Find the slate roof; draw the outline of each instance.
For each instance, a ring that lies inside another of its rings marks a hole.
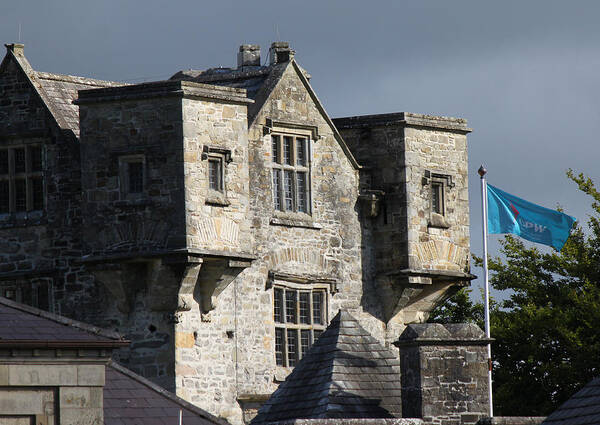
[[[42,96],[47,103],[49,108],[61,126],[71,130],[78,138],[80,133],[79,128],[79,107],[72,102],[78,98],[78,90],[121,86],[125,84],[116,82],[99,80],[75,76],[57,74],[35,71],[35,75],[40,84],[43,91]]]
[[[297,419],[340,418],[388,418],[401,417],[400,372],[398,354],[384,347],[373,337],[346,311],[340,311],[317,341],[288,377],[261,408],[251,424],[255,425],[270,422]]]
[[[181,409],[183,425],[203,425],[212,424],[227,425],[228,423],[191,404],[114,362],[110,362],[106,370],[106,378],[104,390],[104,425],[177,425],[179,421],[179,413]]]
[[[57,315],[0,297],[0,346],[13,346],[22,347],[26,346],[47,347],[51,346],[56,347],[119,347],[129,344],[118,333],[109,331]]]
[[[600,378],[595,378],[563,404],[543,421],[542,425],[548,424],[555,425],[577,425],[600,424]]]

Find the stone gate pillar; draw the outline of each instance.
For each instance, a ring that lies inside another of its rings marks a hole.
[[[489,417],[487,345],[489,341],[482,330],[474,324],[410,324],[405,330],[395,344],[399,348],[400,354],[402,394],[402,411],[404,417],[422,418],[426,423],[451,425],[474,424],[482,417]]]

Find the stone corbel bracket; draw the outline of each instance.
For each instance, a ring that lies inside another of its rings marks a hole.
[[[276,280],[301,284],[311,285],[320,284],[328,285],[331,294],[335,294],[339,291],[338,287],[338,283],[336,279],[318,275],[300,275],[275,271],[269,271],[265,289],[269,289],[272,288],[273,284]]]
[[[365,217],[374,218],[378,216],[380,209],[381,204],[384,198],[385,192],[380,190],[366,190],[361,193],[358,198],[362,206]]]
[[[240,273],[251,265],[251,260],[216,257],[205,257],[202,268],[199,273],[193,294],[195,299],[200,306],[201,312],[205,314],[216,308],[219,296]]]
[[[468,286],[470,281],[477,277],[469,273],[453,271],[405,269],[378,275],[375,281],[384,309],[385,320],[388,322],[403,310],[408,309],[421,313],[426,316],[435,306],[455,293],[462,287]]]

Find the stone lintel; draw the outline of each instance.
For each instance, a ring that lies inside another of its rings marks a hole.
[[[473,130],[467,127],[467,123],[466,119],[441,116],[437,116],[405,112],[393,113],[347,117],[336,118],[332,120],[338,129],[370,128],[377,127],[398,125],[404,127],[410,127],[427,128],[437,130],[443,130],[465,134],[469,133]]]
[[[485,334],[477,325],[468,323],[450,324],[428,323],[420,324],[409,324],[401,335],[398,341],[394,342],[394,345],[400,348],[404,347],[419,346],[481,346],[489,344],[494,340],[491,338],[487,338]]]
[[[128,100],[150,99],[160,97],[199,98],[231,103],[250,104],[254,102],[253,100],[248,98],[245,89],[240,89],[213,85],[179,80],[168,80],[163,81],[144,83],[132,85],[84,90],[79,90],[79,98],[73,102],[79,105]]]
[[[336,279],[324,276],[308,274],[303,274],[301,275],[270,270],[268,274],[267,289],[270,288],[275,280],[285,280],[283,281],[304,284],[326,284],[330,286],[330,291],[332,294],[338,292],[337,283],[338,283]]]

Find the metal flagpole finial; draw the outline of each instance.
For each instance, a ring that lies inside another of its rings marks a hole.
[[[478,173],[482,179],[487,173],[487,170],[482,164],[478,170]]]

